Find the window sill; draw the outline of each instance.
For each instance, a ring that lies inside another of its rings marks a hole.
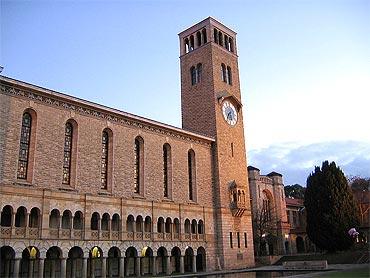
[[[171,199],[164,197],[162,200],[162,202],[165,202],[171,203],[175,202]]]
[[[32,183],[25,180],[19,179],[17,179],[14,183],[13,181],[13,185],[24,186],[31,187],[36,185]]]
[[[136,193],[133,193],[132,198],[135,199],[145,199],[145,197]]]

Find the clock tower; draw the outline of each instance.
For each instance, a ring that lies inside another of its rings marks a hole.
[[[236,43],[236,33],[213,18],[209,17],[179,34],[180,44],[182,120],[183,129],[213,137],[215,142],[212,148],[213,156],[213,186],[215,243],[214,249],[216,268],[228,269],[245,267],[254,265],[252,222],[250,205],[243,118],[238,65],[238,59]]]

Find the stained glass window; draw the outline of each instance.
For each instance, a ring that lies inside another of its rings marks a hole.
[[[19,156],[18,165],[17,178],[22,179],[26,179],[27,177],[28,163],[29,157],[30,139],[31,133],[32,119],[30,114],[26,112],[26,113],[23,114],[22,121],[21,134],[20,143]]]
[[[67,122],[65,126],[65,138],[64,151],[63,170],[63,184],[70,184],[71,165],[72,149],[72,145],[73,127],[71,123]]]
[[[107,185],[108,167],[108,150],[109,140],[109,136],[107,131],[103,131],[102,138],[102,144],[101,163],[101,189],[107,189]]]

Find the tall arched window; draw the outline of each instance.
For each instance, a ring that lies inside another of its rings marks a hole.
[[[63,184],[70,184],[71,174],[71,167],[72,151],[73,127],[71,123],[67,122],[65,126],[65,139],[64,150],[63,171]]]
[[[214,42],[217,43],[218,43],[218,33],[217,29],[214,29]]]
[[[207,34],[206,29],[203,29],[202,32],[203,44],[207,43]]]
[[[200,63],[197,64],[196,73],[196,79],[197,83],[200,83],[202,75],[202,64]]]
[[[102,141],[101,164],[101,189],[107,189],[108,181],[108,172],[109,154],[109,143],[110,145],[109,138],[109,134],[107,129],[105,129],[102,134]]]
[[[196,70],[194,66],[192,66],[190,70],[191,76],[191,84],[194,85],[197,83],[197,77]]]
[[[190,47],[188,38],[187,37],[184,41],[185,54],[186,53],[190,52],[189,51],[189,49]]]
[[[271,219],[271,215],[272,213],[271,208],[271,204],[270,197],[269,197],[267,192],[265,191],[263,191],[262,200],[262,209],[264,218],[268,221],[272,220]]]
[[[195,46],[194,41],[194,37],[192,34],[190,37],[190,47],[189,51],[195,50],[194,49],[194,44]]]
[[[232,85],[232,72],[230,67],[228,65],[227,70],[227,83],[231,85]]]
[[[233,39],[231,38],[229,38],[229,51],[234,52],[233,47]]]
[[[229,45],[228,41],[229,43],[228,37],[225,33],[224,38],[224,46],[228,51],[229,49],[228,47]]]
[[[17,178],[20,179],[27,179],[27,175],[29,160],[30,142],[31,138],[32,118],[30,114],[31,113],[26,112],[23,114],[22,121],[21,134],[20,143],[19,156],[18,165]]]
[[[221,79],[223,82],[227,82],[226,66],[223,64],[221,64]]]
[[[195,201],[195,180],[196,182],[195,175],[195,154],[193,150],[189,150],[188,153],[188,180],[189,200]]]
[[[142,138],[141,137],[137,137],[136,139],[135,137],[134,148],[134,159],[135,163],[134,168],[134,192],[140,194],[144,191],[142,191],[143,183],[143,168],[144,156],[143,158],[144,150],[144,142]]]
[[[223,36],[221,32],[218,32],[218,42],[220,46],[223,46]]]
[[[201,39],[201,34],[199,30],[196,34],[197,40],[197,47],[201,46],[201,42],[202,44]]]
[[[171,176],[172,172],[171,170],[172,166],[171,159],[171,149],[170,145],[166,143],[166,144],[163,145],[163,196],[167,198],[171,197],[170,196],[171,186]]]

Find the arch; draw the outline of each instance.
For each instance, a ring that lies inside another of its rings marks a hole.
[[[11,221],[12,223],[13,208],[9,205],[5,205],[7,206],[4,206],[1,212],[1,218],[0,225],[3,227],[11,227],[12,225]]]
[[[188,246],[187,246],[185,250],[184,263],[184,268],[185,272],[193,272],[193,266],[194,252],[192,248]]]
[[[190,48],[189,41],[189,40],[187,37],[184,41],[184,45],[185,53],[188,53]]]
[[[83,261],[84,255],[83,251],[80,247],[76,246],[74,246],[69,250],[66,265],[66,273],[68,278],[71,277],[81,278],[82,277],[83,265]]]
[[[141,252],[141,273],[144,275],[149,275],[153,274],[153,261],[154,259],[153,254],[153,250],[149,247],[147,246],[143,248]]]
[[[229,51],[234,52],[234,50],[233,39],[231,38],[229,38]]]
[[[113,213],[112,220],[112,228],[111,226],[112,231],[119,231],[120,229],[120,218],[119,214],[115,213],[114,215]]]
[[[102,260],[103,256],[103,252],[101,248],[97,246],[95,246],[90,250],[89,255],[87,267],[87,272],[89,275],[89,277],[100,277],[102,273],[103,269],[102,270],[103,264]]]
[[[197,47],[200,47],[202,43],[201,38],[201,33],[199,30],[196,34],[197,42]]]
[[[27,209],[23,206],[22,206],[17,209],[17,210],[15,218],[15,227],[25,227],[26,225]]]
[[[219,31],[218,34],[218,44],[221,46],[223,46],[223,37],[222,32]]]
[[[163,146],[163,196],[166,198],[171,198],[172,194],[172,163],[171,146],[167,143],[166,142]]]
[[[224,47],[228,50],[229,50],[228,46],[229,48],[228,40],[229,42],[228,37],[225,33],[224,38]]]
[[[196,82],[199,83],[201,82],[202,78],[202,64],[200,63],[197,64],[196,73]]]
[[[165,232],[167,233],[171,233],[172,231],[172,222],[171,218],[167,217],[166,219],[165,226]]]
[[[107,263],[107,277],[119,277],[120,271],[120,261],[121,253],[118,247],[113,246],[113,247],[110,248],[108,252]]]
[[[61,264],[62,252],[60,248],[56,246],[53,246],[48,249],[46,253],[46,257],[44,263],[44,277],[61,277]]]
[[[175,218],[174,220],[174,224],[173,231],[174,233],[179,234],[180,232],[180,222],[178,218]]]
[[[63,212],[62,219],[62,229],[71,229],[72,225],[71,221],[72,219],[72,214],[70,210],[66,210]]]
[[[110,215],[108,213],[104,213],[102,217],[101,224],[101,230],[107,231],[110,230]]]
[[[296,245],[297,253],[304,253],[305,251],[305,246],[303,238],[301,236],[297,236],[296,241]]]
[[[38,260],[39,262],[40,253],[38,249],[34,246],[30,246],[26,248],[25,248],[22,253],[22,257],[20,263],[20,277],[38,277],[42,275],[39,272],[39,267]]]
[[[100,220],[100,216],[98,212],[94,212],[91,217],[91,230],[98,230],[100,229],[99,224]]]
[[[136,218],[136,232],[142,232],[143,230],[143,217],[140,215],[139,214]]]
[[[199,220],[198,223],[198,234],[204,234],[204,225],[203,220]]]
[[[195,154],[194,150],[190,149],[188,152],[188,188],[189,200],[194,201],[196,200],[196,167]]]
[[[36,136],[37,115],[35,111],[31,109],[26,109],[22,115],[21,129],[19,151],[18,163],[17,174],[17,178],[29,181],[32,181],[32,177],[34,160],[34,152],[35,148],[34,147]]]
[[[227,79],[226,68],[225,64],[222,63],[221,66],[221,79],[223,82],[227,82]]]
[[[142,137],[141,136],[137,136],[134,141],[134,154],[135,160],[134,158],[135,163],[134,172],[135,176],[134,177],[134,193],[140,194],[143,195],[144,191],[144,174],[143,176],[144,168],[144,141]]]
[[[83,228],[83,213],[80,211],[76,211],[73,218],[73,229],[78,230],[82,230]]]
[[[197,222],[194,218],[191,223],[191,232],[192,234],[196,234],[197,232]]]
[[[207,32],[205,28],[202,30],[202,34],[203,44],[207,43]]]
[[[171,253],[171,265],[173,272],[171,273],[180,273],[181,269],[180,269],[181,251],[179,247],[176,246],[172,248]]]
[[[11,277],[15,276],[13,272],[14,270],[14,264],[15,252],[13,248],[9,246],[2,246],[0,249],[0,277]]]
[[[160,233],[164,233],[164,221],[163,217],[159,217],[157,223],[157,232]]]
[[[165,247],[161,246],[157,251],[156,264],[157,273],[160,274],[166,274],[167,266],[167,262],[166,258],[168,255],[167,249]]]
[[[125,272],[125,276],[135,276],[136,274],[139,270],[137,270],[135,261],[138,255],[136,248],[131,246],[131,247],[128,248],[125,253],[125,268],[124,266]]]
[[[191,230],[191,226],[190,221],[189,219],[186,219],[184,223],[184,229],[186,234],[190,234]]]
[[[60,217],[60,213],[58,209],[53,209],[50,214],[49,217],[49,228],[56,229],[58,229],[60,226],[60,220],[59,222]]]
[[[194,45],[195,47],[194,41],[194,37],[192,34],[190,37],[190,47],[189,51],[195,50],[194,49]]]
[[[134,232],[135,228],[135,221],[133,215],[129,215],[127,218],[126,223],[126,228],[127,232]]]
[[[40,209],[36,207],[33,207],[30,212],[29,219],[29,227],[32,228],[38,228],[40,223]]]
[[[152,228],[151,229],[152,224],[151,222],[151,218],[150,216],[146,216],[145,218],[144,225],[144,231],[147,232],[151,232]]]
[[[196,266],[197,272],[201,272],[206,271],[206,252],[205,250],[202,246],[197,249],[196,262]]]

